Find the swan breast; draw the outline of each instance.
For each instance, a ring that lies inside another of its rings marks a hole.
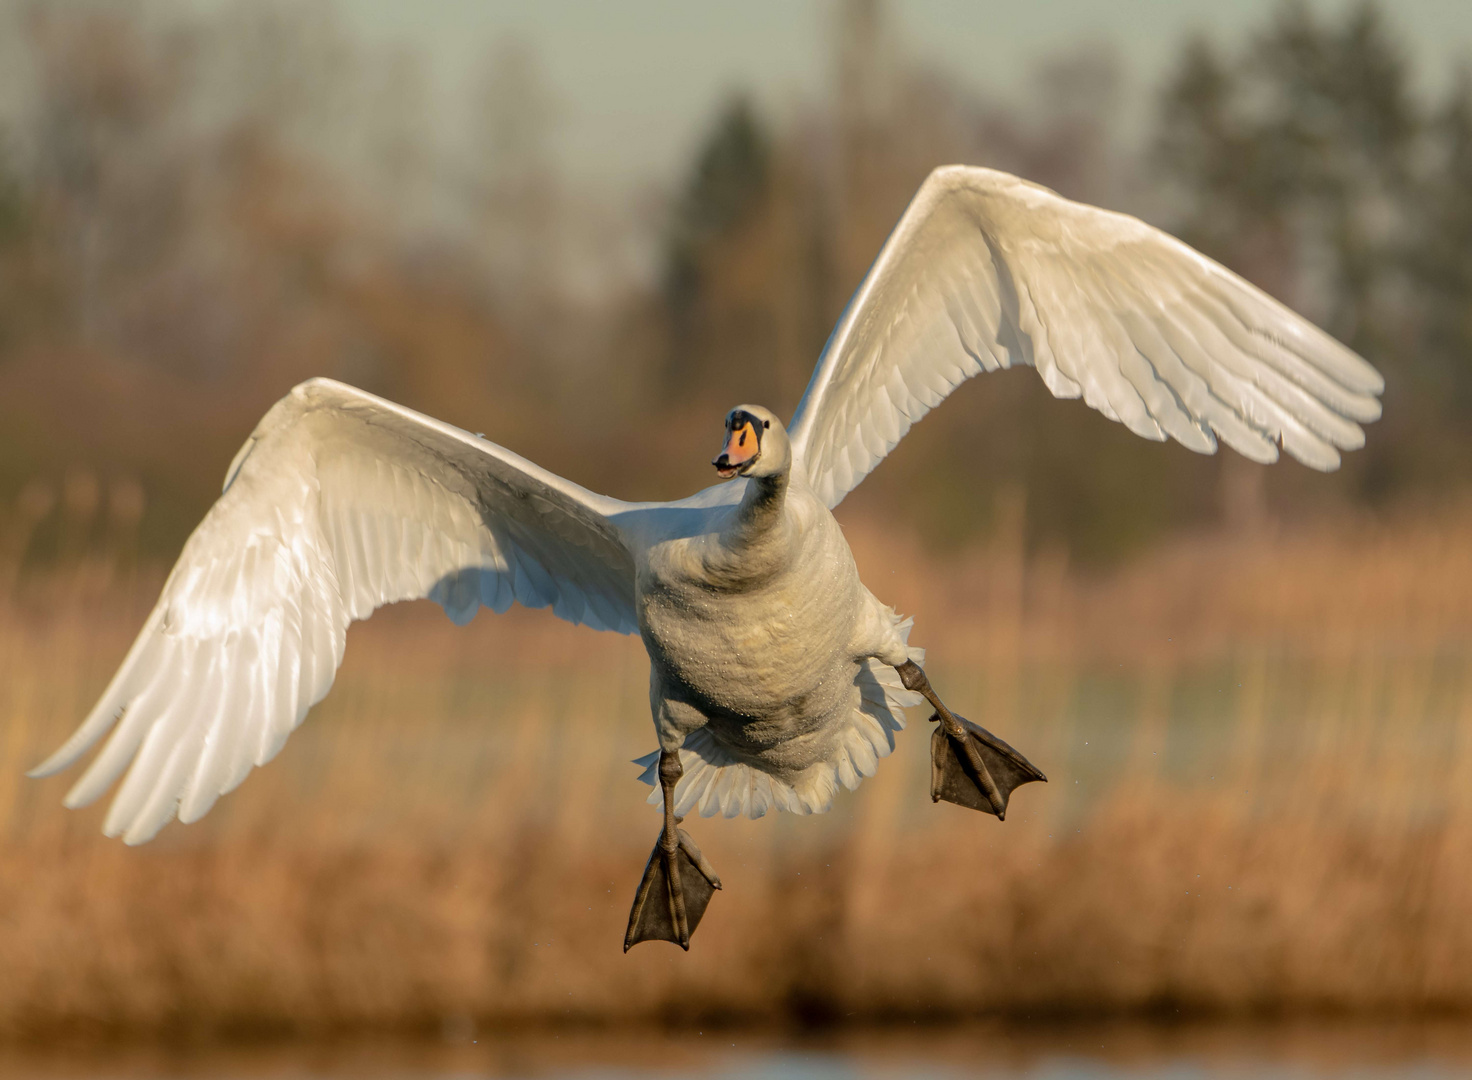
[[[758,743],[777,742],[820,725],[827,717],[849,706],[853,688],[852,640],[864,593],[852,556],[836,522],[823,506],[820,513],[791,515],[791,527],[773,539],[773,550],[735,552],[723,546],[719,531],[674,538],[651,545],[638,569],[635,607],[657,685],[699,709],[713,722],[733,721]]]

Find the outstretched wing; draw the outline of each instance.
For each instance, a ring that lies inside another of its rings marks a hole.
[[[317,378],[297,387],[268,412],[231,466],[222,495],[186,544],[152,614],[99,703],[65,745],[31,774],[48,775],[71,764],[117,724],[108,743],[65,799],[72,808],[93,801],[133,762],[106,818],[104,832],[133,844],[149,840],[174,814],[195,821],[257,766],[269,760],[334,681],[349,623],[394,600],[429,597],[458,622],[467,622],[481,604],[503,612],[514,600],[596,628],[635,632],[633,561],[607,517],[626,505],[582,489],[485,440],[340,383]]]
[[[1044,188],[995,170],[951,165],[932,172],[897,225],[831,336],[791,426],[794,449],[818,495],[835,507],[928,411],[973,374],[1022,364],[1034,366],[1055,397],[1077,398],[1148,439],[1173,438],[1195,451],[1213,453],[1219,439],[1254,461],[1274,462],[1280,449],[1323,471],[1338,467],[1341,451],[1363,445],[1362,423],[1378,418],[1383,380],[1366,361],[1268,295],[1188,246],[1135,218],[1069,201]]]

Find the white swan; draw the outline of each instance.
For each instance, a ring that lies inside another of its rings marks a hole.
[[[1003,815],[1011,788],[1043,775],[998,739],[950,714],[927,682],[904,622],[863,587],[832,510],[930,408],[970,375],[1020,364],[1034,366],[1056,397],[1077,397],[1143,436],[1211,453],[1220,439],[1255,461],[1274,461],[1280,448],[1319,470],[1337,467],[1340,450],[1362,446],[1361,423],[1377,418],[1382,380],[1368,363],[1265,294],[1192,249],[1133,218],[1073,203],[1043,188],[986,168],[946,167],[925,182],[834,330],[788,432],[772,412],[754,405],[731,411],[718,473],[744,478],[669,504],[622,502],[587,491],[490,442],[340,383],[317,378],[297,387],[267,413],[229,467],[223,494],[188,541],[139,637],[95,708],[72,737],[31,775],[44,776],[70,765],[110,730],[111,738],[65,799],[71,808],[93,801],[128,768],[103,830],[132,844],[149,840],[173,815],[191,822],[275,753],[333,682],[349,623],[392,601],[429,596],[461,623],[480,607],[547,606],[566,620],[642,636],[651,660],[651,700],[660,749],[642,761],[666,821],[636,896],[625,946],[653,937],[688,945],[717,877],[677,822],[684,813],[823,812],[839,787],[854,788],[890,750],[905,707],[925,697],[935,709],[932,795]]]

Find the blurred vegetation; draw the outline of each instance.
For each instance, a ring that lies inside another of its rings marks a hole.
[[[1189,41],[1155,99],[1143,146],[1124,136],[1121,62],[1101,45],[1043,59],[1022,103],[976,91],[904,54],[883,4],[852,0],[836,9],[831,92],[773,119],[742,95],[722,107],[684,174],[653,195],[579,190],[559,176],[548,142],[559,120],[556,99],[526,47],[492,47],[471,130],[449,151],[429,139],[423,68],[412,54],[383,55],[355,39],[323,4],[138,9],[0,1],[0,26],[16,62],[0,107],[0,520],[30,566],[102,541],[135,520],[138,558],[169,558],[210,501],[234,450],[272,401],[310,374],[339,377],[491,437],[581,482],[622,497],[677,497],[711,481],[705,463],[723,410],[747,400],[791,412],[837,315],[920,180],[937,163],[988,163],[1167,227],[1308,314],[1387,373],[1386,415],[1339,475],[1326,479],[1288,462],[1265,470],[1226,453],[1209,459],[1143,442],[1076,403],[1056,403],[1026,371],[975,380],[917,430],[845,505],[846,517],[911,521],[934,545],[970,544],[1020,512],[1029,548],[1065,551],[1084,563],[1116,560],[1178,528],[1263,529],[1284,518],[1446,498],[1466,483],[1472,372],[1472,76],[1435,101],[1417,95],[1391,21],[1369,5],[1329,19],[1291,2],[1242,42]],[[638,415],[618,456],[605,452],[608,411]]]
[[[99,834],[108,799],[74,812],[59,805],[77,772],[32,782],[22,772],[56,747],[96,699],[157,594],[161,567],[131,575],[83,558],[67,573],[33,574],[0,602],[0,1043],[157,1036],[201,1044],[213,1037],[480,1033],[483,1046],[526,1027],[646,1031],[649,1026],[748,1034],[751,1025],[921,1025],[979,1016],[1224,1018],[1442,1016],[1465,1027],[1472,985],[1472,505],[1365,527],[1292,526],[1276,537],[1178,538],[1115,572],[1081,575],[1049,555],[1027,558],[1013,520],[983,548],[927,558],[888,529],[849,528],[860,565],[885,568],[886,598],[917,614],[930,672],[970,717],[1022,748],[1050,777],[1015,794],[1005,824],[928,798],[928,727],[917,713],[875,775],[821,816],[685,821],[725,881],[687,955],[661,943],[621,952],[629,903],[660,821],[629,760],[652,747],[645,654],[637,638],[595,633],[522,608],[456,628],[430,602],[397,605],[354,627],[334,689],[277,757],[197,822],[133,850]]]

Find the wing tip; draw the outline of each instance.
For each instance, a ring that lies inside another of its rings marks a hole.
[[[43,779],[57,774],[73,764],[79,755],[70,753],[64,747],[27,771],[24,775],[31,779]]]
[[[1342,456],[1335,447],[1326,443],[1321,446],[1303,447],[1285,446],[1291,456],[1300,463],[1321,473],[1331,473],[1337,471],[1342,465]]]
[[[124,844],[129,847],[136,847],[153,840],[168,822],[173,819],[174,815],[171,811],[163,820],[156,823],[150,821],[133,823],[122,834],[121,838]]]
[[[102,792],[83,789],[81,780],[62,799],[63,807],[70,810],[75,810],[83,808],[94,802]]]
[[[153,840],[165,826],[177,816],[179,805],[178,797],[173,797],[154,804],[152,800],[131,814],[119,813],[120,807],[115,800],[103,827],[103,833],[110,838],[120,838],[126,846],[135,847]]]

